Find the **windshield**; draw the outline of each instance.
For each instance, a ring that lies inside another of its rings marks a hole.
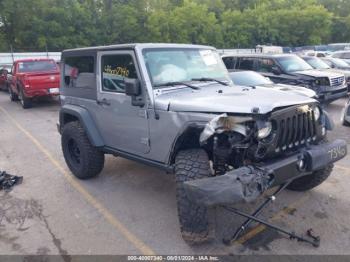
[[[55,62],[53,61],[29,61],[27,62],[19,62],[18,65],[18,72],[22,73],[25,72],[32,72],[49,71],[53,71],[57,70],[57,66]]]
[[[287,56],[283,57],[276,58],[276,59],[279,63],[284,71],[287,72],[293,72],[298,71],[311,70],[312,68],[309,64],[299,57],[297,56]]]
[[[260,74],[255,72],[249,71],[237,71],[239,72],[234,72],[230,73],[231,78],[233,82],[235,85],[248,86],[255,86],[260,85],[273,84],[273,82],[267,78]]]
[[[330,69],[330,66],[324,62],[322,60],[315,57],[307,57],[303,59],[314,68],[317,69]]]
[[[349,64],[348,64],[344,61],[340,59],[336,58],[331,59],[331,61],[338,67],[349,67]]]
[[[150,76],[153,86],[159,88],[163,84],[171,82],[189,82],[193,79],[208,78],[224,81],[231,82],[229,77],[228,72],[221,59],[215,51],[207,49],[172,48],[164,48],[160,49],[147,49],[143,50],[143,56],[145,60],[148,72]]]

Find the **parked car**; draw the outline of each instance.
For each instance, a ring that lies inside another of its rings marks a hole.
[[[345,105],[342,115],[342,119],[341,120],[344,126],[350,126],[350,98]]]
[[[315,91],[318,97],[318,100],[322,102],[331,102],[342,97],[347,96],[347,86],[344,75],[342,74],[326,71],[313,69],[311,66],[298,56],[291,54],[274,54],[269,55],[263,54],[246,54],[244,55],[239,54],[235,55],[225,55],[222,57],[226,67],[230,70],[249,70],[256,71],[270,78],[273,82],[307,87]]]
[[[341,74],[342,74],[346,77],[345,78],[348,88],[348,92],[350,89],[350,72],[349,70],[345,70],[333,68],[331,67],[324,61],[319,58],[315,57],[305,56],[300,57],[303,59],[310,65],[315,69],[321,70],[325,70],[335,72]]]
[[[9,77],[11,74],[11,65],[4,65],[0,66],[0,90],[8,91],[8,85]]]
[[[304,87],[282,84],[276,84],[269,79],[269,78],[262,75],[256,72],[252,71],[234,71],[229,73],[232,80],[235,85],[244,86],[248,86],[256,88],[271,88],[275,90],[289,92],[298,94],[306,96],[312,98],[316,98],[316,93],[312,90]]]
[[[207,46],[172,44],[125,44],[66,50],[62,52],[61,89],[61,106],[58,126],[64,158],[71,172],[80,179],[93,178],[103,170],[105,153],[130,159],[174,173],[175,177],[179,221],[183,238],[189,243],[198,243],[209,240],[213,236],[214,228],[208,215],[209,206],[234,203],[244,200],[254,200],[269,188],[293,180],[287,187],[292,190],[305,191],[320,185],[332,173],[333,163],[347,155],[346,142],[342,140],[327,142],[327,130],[332,129],[328,116],[316,100],[302,95],[265,89],[251,88],[235,88],[223,63],[215,48]],[[207,181],[209,186],[202,187],[192,183]],[[196,193],[210,190],[204,197],[196,197]],[[231,183],[222,183],[222,179],[229,179]]]
[[[324,57],[326,58],[321,58],[322,60],[323,61],[328,64],[331,68],[341,69],[342,70],[346,70],[350,71],[350,65],[344,61],[340,59],[331,57]]]
[[[59,69],[56,63],[53,59],[27,59],[25,60],[19,60],[14,62],[13,67],[13,72],[9,90],[11,102],[12,101],[20,100],[23,108],[28,108],[32,106],[32,99],[45,96],[55,96],[59,95],[60,75]]]
[[[350,50],[346,51],[337,51],[331,54],[331,57],[340,59],[344,61],[348,64],[350,65]]]

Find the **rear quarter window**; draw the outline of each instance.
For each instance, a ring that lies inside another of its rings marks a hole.
[[[252,58],[245,58],[241,57],[243,58],[239,58],[237,64],[236,69],[247,70],[254,70],[254,60],[256,59]]]
[[[66,57],[64,60],[64,65],[63,69],[64,75],[64,86],[68,88],[95,88],[96,84],[95,67],[95,61],[93,56],[75,56],[73,57]]]

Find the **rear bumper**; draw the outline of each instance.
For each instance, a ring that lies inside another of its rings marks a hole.
[[[51,93],[49,92],[50,88],[33,89],[27,88],[28,89],[24,89],[24,94],[25,92],[26,97],[32,98],[36,97],[53,96],[58,96],[59,94],[59,92]],[[53,88],[55,87],[50,87]]]
[[[198,180],[188,181],[184,183],[184,187],[189,198],[196,203],[203,205],[210,205],[231,204],[242,201],[250,202],[254,200],[262,194],[267,189],[284,183],[302,176],[310,175],[315,171],[322,169],[331,164],[343,158],[347,153],[347,143],[343,140],[336,140],[330,143],[311,146],[295,154],[258,165],[252,165],[240,168],[229,172],[221,176],[212,177]]]

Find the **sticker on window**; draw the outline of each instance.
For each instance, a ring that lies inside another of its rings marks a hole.
[[[109,74],[121,76],[126,77],[130,76],[129,75],[129,70],[125,67],[120,67],[112,68],[112,66],[108,65],[107,64],[104,68],[104,72]]]
[[[214,65],[216,65],[218,63],[216,58],[212,51],[213,50],[202,50],[200,51],[199,51],[202,58],[205,64],[209,66]]]

